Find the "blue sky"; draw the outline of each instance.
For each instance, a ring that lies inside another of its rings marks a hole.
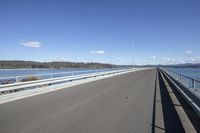
[[[64,0],[0,0],[0,60],[22,60],[45,61],[61,60],[70,61],[99,62],[119,64],[131,64],[134,55],[135,64],[171,64],[192,62],[195,63],[200,62],[200,1],[196,0],[109,0],[70,0],[72,1]]]

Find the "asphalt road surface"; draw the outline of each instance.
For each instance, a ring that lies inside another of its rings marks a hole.
[[[153,111],[153,100],[154,96],[156,71],[153,69],[149,70],[145,70],[121,75],[76,86],[60,90],[23,99],[0,105],[0,133],[135,133],[147,133],[151,132],[152,117]]]

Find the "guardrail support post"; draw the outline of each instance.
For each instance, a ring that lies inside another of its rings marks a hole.
[[[192,88],[195,88],[195,79],[192,79]]]
[[[19,77],[17,75],[16,77],[16,81],[18,84],[19,80]]]

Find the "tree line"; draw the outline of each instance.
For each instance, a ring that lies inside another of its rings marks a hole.
[[[116,67],[115,65],[102,63],[90,62],[86,63],[82,62],[65,62],[59,61],[47,62],[43,62],[27,61],[0,61],[0,69],[21,69],[26,68],[24,69],[33,68],[41,68],[56,69],[73,68],[111,68]]]

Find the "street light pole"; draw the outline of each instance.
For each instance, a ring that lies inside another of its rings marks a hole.
[[[133,51],[132,56],[132,68],[134,68],[134,62],[135,64],[134,55],[134,43],[130,46],[132,46],[132,53]]]

